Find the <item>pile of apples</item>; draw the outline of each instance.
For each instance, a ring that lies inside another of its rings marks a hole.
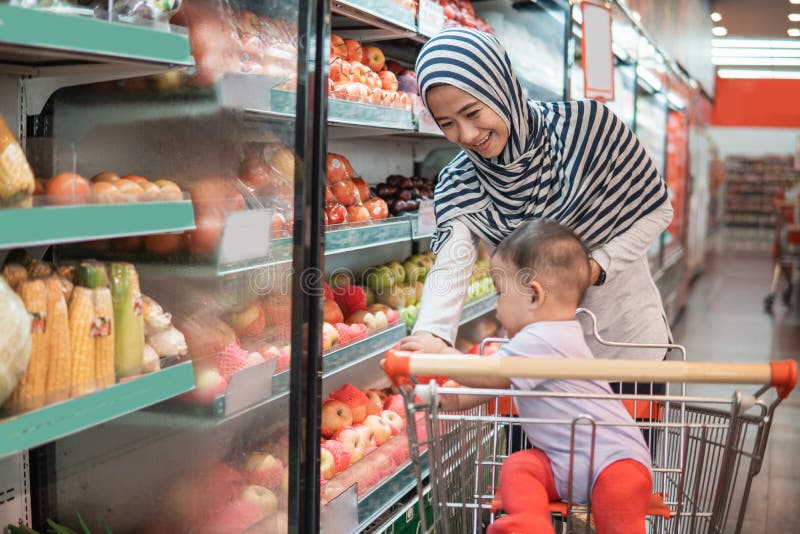
[[[321,433],[323,437],[320,453],[321,483],[325,483],[322,493],[323,502],[330,500],[354,483],[358,483],[359,496],[382,478],[393,473],[408,457],[407,444],[382,447],[394,436],[403,433],[406,425],[406,415],[402,397],[387,390],[368,389],[363,391],[349,383],[334,391],[323,403],[321,417]]]
[[[477,15],[470,0],[439,0],[439,3],[443,8],[445,20],[445,27],[457,27],[474,28],[487,33],[493,33],[492,27],[484,20]]]
[[[325,225],[330,225],[371,220],[379,220],[388,217],[389,213],[388,206],[384,200],[377,195],[373,196],[368,186],[364,180],[356,175],[348,159],[343,155],[331,153],[327,157],[327,171],[326,202],[324,218]]]
[[[179,11],[172,19],[173,23],[186,26],[189,31],[189,41],[196,68],[192,81],[195,85],[202,86],[212,85],[226,73],[240,73],[262,75],[277,79],[296,78],[297,34],[295,25],[276,18],[260,15],[227,2],[206,2],[199,0],[189,0],[183,2]]]
[[[362,46],[356,39],[344,39],[332,33],[330,47],[328,92],[333,98],[406,110],[412,110],[412,100],[406,92],[398,90],[398,80],[396,74],[386,67],[386,60],[382,51],[377,46]]]

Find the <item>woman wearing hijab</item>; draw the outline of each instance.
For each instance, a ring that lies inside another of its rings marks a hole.
[[[441,172],[434,196],[437,227],[430,246],[438,256],[426,282],[413,334],[400,342],[400,349],[435,353],[454,342],[479,239],[491,247],[497,245],[523,221],[533,218],[548,218],[571,228],[591,250],[592,284],[582,304],[597,315],[599,332],[605,340],[644,343],[665,343],[671,337],[659,293],[652,278],[646,253],[672,220],[672,211],[663,179],[631,130],[603,105],[594,101],[552,102],[527,101],[504,48],[496,37],[475,30],[446,30],[427,42],[419,54],[416,69],[421,97],[447,139],[463,149]],[[583,331],[596,358],[664,359],[664,349],[625,350],[596,343],[586,322]]]

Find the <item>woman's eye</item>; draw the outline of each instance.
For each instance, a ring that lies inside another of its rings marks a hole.
[[[471,119],[476,118],[479,113],[480,110],[475,110],[470,112],[466,115],[466,117]]]
[[[440,129],[446,129],[451,127],[452,125],[452,123],[440,123],[439,125]]]

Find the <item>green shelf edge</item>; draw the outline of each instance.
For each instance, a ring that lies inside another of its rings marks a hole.
[[[106,21],[98,19],[16,7],[0,4],[0,43],[15,46],[54,50],[96,57],[103,56],[125,60],[135,60],[155,63],[192,66],[194,61],[190,53],[188,36],[130,24]]]
[[[338,3],[349,7],[357,9],[381,19],[404,28],[410,31],[418,32],[416,17],[414,13],[400,6],[384,0],[343,0]]]
[[[0,457],[34,447],[81,431],[136,411],[188,391],[194,388],[194,376],[191,362],[184,362],[127,382],[121,383],[82,397],[72,399],[0,421]]]
[[[187,200],[170,202],[148,202],[117,204],[102,204],[70,206],[54,206],[0,210],[0,249],[60,243],[187,230],[195,227],[192,203]]]

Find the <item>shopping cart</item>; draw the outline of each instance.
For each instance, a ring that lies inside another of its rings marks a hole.
[[[787,286],[781,293],[783,302],[786,306],[790,306],[794,288],[800,283],[800,223],[800,200],[794,201],[783,200],[777,205],[778,213],[773,251],[773,256],[775,263],[770,291],[764,298],[764,307],[766,312],[771,314],[782,276],[786,279]]]
[[[389,350],[383,367],[404,396],[407,413],[409,445],[417,481],[422,531],[449,534],[480,533],[502,510],[502,496],[496,495],[501,464],[511,451],[510,432],[521,432],[521,424],[570,424],[573,440],[577,429],[588,424],[593,436],[597,425],[632,424],[628,422],[595,422],[582,415],[566,421],[523,419],[502,414],[498,409],[500,397],[551,397],[571,395],[532,391],[476,389],[440,386],[434,379],[426,384],[409,384],[407,378],[422,375],[443,377],[476,376],[590,380],[657,381],[667,383],[665,396],[626,394],[580,396],[599,400],[612,398],[646,403],[653,407],[650,420],[633,423],[648,433],[653,463],[653,495],[649,506],[648,531],[686,534],[736,532],[741,530],[752,480],[760,469],[775,408],[790,393],[797,381],[797,364],[793,361],[750,364],[688,363],[684,361],[581,360],[580,366],[564,366],[564,359],[499,358],[433,355]],[[578,507],[569,495],[565,502],[550,503],[555,525],[562,532],[591,532],[591,503]],[[686,396],[685,384],[689,382],[763,385],[752,395],[735,394],[730,398]],[[463,412],[441,412],[438,402],[446,395],[489,395],[496,400]],[[425,517],[425,500],[432,504],[432,521]]]

